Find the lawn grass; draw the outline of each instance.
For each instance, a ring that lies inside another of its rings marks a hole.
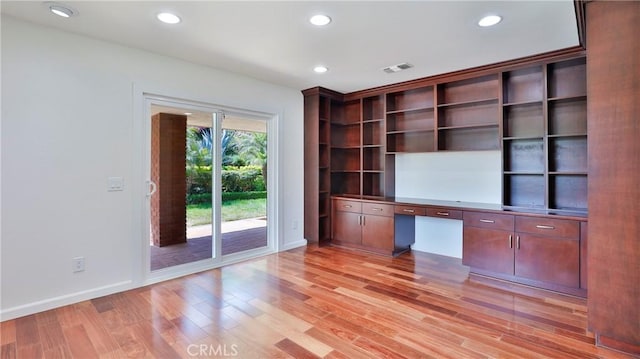
[[[266,199],[260,199],[240,200],[226,201],[222,203],[222,212],[221,214],[223,222],[249,218],[253,218],[266,216]],[[211,224],[212,210],[211,203],[204,203],[202,204],[197,204],[187,205],[187,225],[190,226],[207,224]]]

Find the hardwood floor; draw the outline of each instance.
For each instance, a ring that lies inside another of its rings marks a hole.
[[[505,358],[630,358],[620,353],[595,347],[593,336],[586,331],[586,304],[584,300],[540,292],[537,297],[511,293],[468,281],[468,272],[458,259],[415,252],[392,258],[364,254],[332,247],[310,247],[298,249],[125,292],[112,295],[1,323],[1,358],[122,358],[126,357],[153,358],[237,357],[242,358]]]

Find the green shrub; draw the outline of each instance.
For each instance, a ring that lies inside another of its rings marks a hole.
[[[253,191],[249,192],[222,192],[222,202],[237,200],[259,199],[267,197],[267,191]]]
[[[222,192],[243,192],[264,190],[264,181],[262,180],[261,182],[257,179],[262,177],[262,171],[260,167],[256,166],[250,166],[236,167],[228,166],[223,168],[221,175]],[[262,184],[260,189],[260,183]]]
[[[197,166],[187,166],[186,170],[187,186],[187,194],[205,194],[211,192],[212,184],[212,166]]]
[[[210,193],[201,193],[193,194],[189,193],[186,197],[186,202],[188,205],[195,204],[211,203],[212,201],[212,194]]]
[[[246,192],[265,191],[266,187],[262,172],[261,166],[244,166],[240,167],[230,166],[224,166],[221,175],[222,192]],[[188,195],[193,195],[206,194],[212,192],[212,166],[206,166],[188,165],[186,169],[187,185],[187,191]]]
[[[267,191],[251,191],[249,192],[222,192],[222,202],[237,200],[248,199],[259,199],[267,197]],[[201,193],[199,194],[187,194],[186,200],[188,205],[199,204],[212,203],[212,193]]]

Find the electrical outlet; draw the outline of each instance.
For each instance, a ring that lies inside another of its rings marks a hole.
[[[72,269],[74,273],[79,272],[81,272],[85,270],[85,258],[83,257],[74,257],[72,261]]]

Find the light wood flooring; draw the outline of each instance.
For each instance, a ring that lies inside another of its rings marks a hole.
[[[219,357],[258,358],[528,358],[630,358],[617,352],[595,347],[593,337],[586,329],[585,300],[532,291],[540,296],[530,296],[508,292],[468,281],[468,271],[458,259],[415,252],[390,258],[330,247],[301,248],[121,293],[1,323],[1,358],[196,358]]]

